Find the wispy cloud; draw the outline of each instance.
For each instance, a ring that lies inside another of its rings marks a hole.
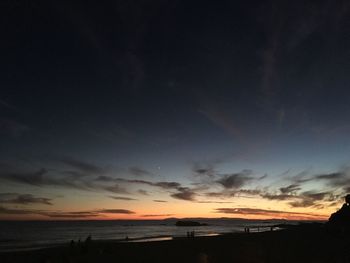
[[[129,192],[123,187],[118,184],[114,183],[116,184],[104,186],[101,186],[101,188],[107,191],[118,194],[129,194]]]
[[[0,180],[10,182],[40,187],[54,187],[56,186],[64,188],[81,190],[86,191],[106,191],[121,194],[129,194],[127,189],[114,182],[116,181],[108,176],[100,175],[95,178],[89,176],[84,172],[88,172],[88,174],[98,172],[96,171],[103,172],[100,168],[77,162],[73,166],[80,167],[78,171],[66,171],[62,172],[55,170],[49,170],[42,168],[32,171],[26,171],[6,170],[0,171]]]
[[[8,208],[1,206],[0,207],[0,214],[18,215],[36,214],[40,214],[40,212],[39,210],[21,209],[16,209]]]
[[[121,196],[108,196],[111,198],[117,200],[131,201],[135,201],[139,199],[136,199],[132,198]]]
[[[46,180],[45,176],[48,172],[46,169],[42,168],[41,169],[33,172],[3,172],[1,175],[2,178],[12,181],[20,183],[38,186],[46,184],[51,184],[52,182],[50,179]]]
[[[171,197],[182,200],[191,201],[195,201],[195,199],[196,193],[192,190],[188,188],[177,188],[178,192],[171,194]]]
[[[234,203],[230,201],[196,201],[197,203],[201,203],[205,204],[212,203],[221,204]]]
[[[97,210],[97,212],[102,213],[118,214],[132,214],[136,213],[130,210],[124,209],[100,209],[102,210]]]
[[[19,204],[24,205],[35,204],[39,204],[52,205],[52,200],[49,198],[39,197],[33,196],[32,194],[28,194],[8,193],[0,193],[0,204]]]
[[[150,194],[145,190],[141,189],[140,188],[137,192],[142,195],[146,195],[146,196]]]
[[[194,190],[187,187],[183,187],[180,183],[176,182],[167,182],[163,181],[159,182],[154,182],[143,180],[118,178],[115,180],[126,183],[139,184],[143,184],[159,188],[164,190],[168,190],[170,192],[170,196],[176,199],[191,201],[195,200],[195,198],[196,194]]]
[[[141,217],[165,217],[172,216],[175,214],[144,214],[146,215],[141,215]]]
[[[72,218],[70,219],[77,218],[75,219],[84,218],[88,218],[97,217],[101,216],[100,213],[93,211],[80,211],[76,212],[42,212],[32,213],[46,216],[52,218]]]
[[[0,214],[21,215],[38,215],[45,216],[51,218],[77,218],[75,219],[84,218],[89,218],[100,217],[104,215],[105,214],[135,214],[135,212],[130,210],[124,209],[101,209],[97,210],[79,211],[53,211],[45,210],[23,209],[15,209],[3,207],[0,206]]]
[[[104,182],[111,182],[115,181],[115,179],[109,176],[101,175],[99,176],[94,179],[95,181]]]
[[[218,183],[227,189],[235,189],[239,188],[243,186],[248,182],[254,179],[254,178],[249,175],[253,174],[251,170],[244,170],[240,172],[232,174],[225,174],[221,176],[221,178],[216,181]]]
[[[154,175],[150,172],[140,167],[137,166],[133,166],[128,168],[129,173],[135,176],[152,176]]]
[[[301,186],[298,184],[291,184],[285,187],[281,187],[280,190],[282,194],[287,194],[295,192],[301,190]]]
[[[311,207],[318,208],[322,207],[328,203],[326,202],[333,202],[337,200],[339,200],[339,196],[334,195],[332,192],[322,192],[306,191],[297,196],[298,200],[293,201],[289,203],[292,207]]]
[[[60,161],[66,165],[79,171],[84,174],[89,175],[97,175],[105,173],[105,169],[94,164],[68,157],[64,157],[66,158],[61,158]]]
[[[306,213],[293,212],[277,210],[262,209],[252,208],[218,208],[214,210],[217,213],[231,214],[240,215],[252,215],[263,216],[273,218],[287,218],[292,219],[290,218],[316,219],[325,219],[326,217],[325,215]]]
[[[290,179],[297,184],[298,184],[316,181],[326,184],[326,186],[333,188],[342,188],[344,193],[348,192],[346,191],[350,186],[350,167],[344,166],[345,167],[341,167],[338,171],[330,172],[331,173],[316,174],[312,174],[309,172],[304,172],[295,176]]]
[[[214,165],[210,163],[202,164],[195,163],[192,168],[192,172],[195,177],[204,177],[202,176],[209,177],[214,177],[216,173],[215,168],[214,170]]]
[[[295,199],[299,197],[297,195],[285,194],[276,194],[267,192],[263,192],[259,195],[263,198],[270,200],[274,200],[281,201]]]
[[[58,176],[49,175],[49,171],[44,168],[34,171],[16,171],[0,172],[0,180],[4,180],[9,181],[16,183],[25,184],[33,186],[41,187],[50,186],[56,186],[69,188],[83,190],[92,190],[92,185],[85,181],[77,180],[75,176],[57,177]]]

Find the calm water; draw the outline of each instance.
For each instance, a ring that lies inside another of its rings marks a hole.
[[[127,235],[131,241],[134,239],[145,241],[157,240],[156,238],[170,239],[174,237],[186,236],[186,231],[195,231],[197,236],[204,235],[212,235],[235,232],[242,232],[246,226],[266,226],[266,229],[261,229],[262,231],[267,230],[269,225],[272,225],[287,221],[257,221],[249,220],[205,219],[196,221],[210,224],[208,226],[192,227],[179,227],[175,226],[176,220],[163,220],[113,221],[41,221],[19,222],[0,221],[0,251],[17,250],[40,248],[60,244],[69,243],[70,240],[76,240],[80,239],[83,241],[90,234],[94,240],[124,240]]]

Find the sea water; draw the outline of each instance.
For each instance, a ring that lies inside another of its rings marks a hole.
[[[245,227],[249,227],[260,226],[259,231],[265,231],[270,229],[270,226],[288,222],[281,220],[266,221],[256,220],[224,219],[196,219],[195,221],[208,224],[204,226],[190,227],[180,227],[175,225],[177,219],[170,219],[166,220],[124,220],[102,221],[0,221],[0,251],[23,250],[42,248],[62,244],[68,244],[72,239],[77,243],[79,239],[83,242],[90,234],[93,240],[118,240],[122,241],[129,240],[129,242],[166,240],[178,237],[185,237],[188,231],[194,231],[196,236],[207,236],[228,233],[243,232]],[[257,228],[252,228],[253,231],[257,231]]]

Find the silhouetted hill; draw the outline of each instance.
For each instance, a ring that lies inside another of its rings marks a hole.
[[[335,228],[340,228],[348,230],[350,230],[350,194],[348,194],[345,198],[345,202],[341,208],[336,212],[331,215],[327,224],[329,226]]]

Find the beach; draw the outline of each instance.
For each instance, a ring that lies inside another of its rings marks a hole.
[[[101,240],[97,241],[92,240],[81,244],[68,244],[60,246],[30,251],[0,253],[1,262],[104,262],[222,262],[336,262],[350,262],[348,246],[350,240],[348,236],[331,233],[322,225],[306,225],[304,226],[297,226],[278,231],[254,233],[238,233],[215,236],[199,237],[149,242],[119,242],[111,240],[105,241]]]

